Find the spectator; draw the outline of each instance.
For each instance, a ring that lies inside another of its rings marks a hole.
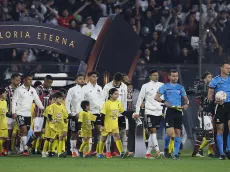
[[[152,36],[152,40],[150,44],[149,43],[150,54],[151,54],[150,58],[149,63],[154,63],[158,62],[157,63],[161,61],[161,52],[162,46],[159,40],[159,36],[158,32],[154,31],[156,32],[153,32]]]
[[[28,22],[42,22],[44,19],[44,17],[38,10],[35,6],[36,5],[31,5],[31,9],[27,10],[28,9],[24,10],[19,19],[19,21]]]
[[[151,59],[150,58],[150,51],[147,47],[144,51],[142,58],[143,60],[144,58],[145,62],[149,63]]]
[[[91,17],[92,16],[88,16],[86,19],[86,24],[83,24],[81,29],[81,33],[87,36],[91,36],[93,31],[95,28],[94,23],[93,25],[93,21]]]
[[[19,21],[19,19],[21,15],[25,9],[22,8],[25,7],[21,4],[23,4],[23,1],[17,1],[12,11],[11,16],[12,14],[12,19],[16,21]]]
[[[194,64],[194,60],[193,57],[190,56],[189,52],[187,47],[183,47],[182,49],[182,53],[178,61],[177,62],[177,63],[181,63],[181,62],[185,64]]]
[[[8,21],[12,19],[11,15],[10,14],[11,9],[10,9],[8,4],[8,0],[2,0],[2,3],[0,7],[0,21]]]
[[[17,65],[13,64],[15,65],[13,65],[9,68],[6,69],[4,73],[4,77],[5,75],[4,80],[6,80],[10,79],[12,74],[16,73],[20,73],[22,75],[18,69]]]
[[[78,25],[77,24],[75,20],[71,20],[69,26],[70,29],[73,30],[80,32],[80,26]]]
[[[149,9],[147,12],[146,10],[146,15],[144,19],[142,20],[141,25],[145,27],[149,28],[149,30],[151,33],[155,31],[155,23],[152,16],[152,13]]]

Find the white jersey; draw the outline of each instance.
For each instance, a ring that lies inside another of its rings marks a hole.
[[[141,104],[142,104],[144,99],[145,99],[145,114],[148,115],[161,116],[162,114],[163,106],[162,108],[162,103],[160,103],[155,100],[154,99],[156,95],[158,90],[163,84],[164,83],[151,81],[143,85],[139,94],[138,99],[136,105],[136,113],[140,114],[139,113]]]
[[[14,114],[26,117],[30,117],[31,115],[31,110],[33,102],[34,100],[36,104],[40,109],[44,109],[44,108],[36,91],[33,87],[27,88],[23,85],[19,87],[15,90],[12,100],[12,114]]]
[[[83,101],[83,94],[81,94],[83,87],[79,85],[77,85],[69,89],[65,100],[66,109],[68,113],[68,114],[72,114],[74,116],[77,114],[79,114],[81,110],[82,110],[80,104],[81,106],[81,101]]]
[[[119,94],[118,100],[122,103],[123,106],[125,111],[127,110],[127,88],[126,84],[122,83],[121,84],[119,88],[115,88],[118,90]],[[112,81],[108,83],[104,86],[103,91],[103,96],[105,101],[107,101],[109,96],[109,90],[116,87],[113,86],[113,81]]]
[[[94,87],[90,82],[85,86],[83,87],[82,91],[82,95],[81,95],[84,101],[85,100],[86,100],[90,102],[90,112],[93,114],[100,114],[100,112],[105,101],[103,100],[102,87],[96,84]]]

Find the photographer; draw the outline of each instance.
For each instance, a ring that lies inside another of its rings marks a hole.
[[[203,153],[202,149],[208,144],[209,144],[209,149],[208,156],[210,157],[214,157],[213,153],[216,153],[216,148],[213,136],[213,134],[212,113],[209,113],[212,111],[209,106],[209,104],[207,100],[208,89],[208,85],[212,78],[212,74],[209,72],[205,72],[202,76],[201,80],[195,83],[195,92],[197,103],[199,107],[198,112],[198,118],[200,122],[199,128],[196,129],[197,138],[196,139],[194,149],[192,156],[203,157]]]

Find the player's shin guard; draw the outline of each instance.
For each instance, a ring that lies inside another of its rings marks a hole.
[[[111,135],[109,135],[107,136],[106,145],[106,152],[111,152]]]
[[[217,144],[220,155],[224,155],[223,146],[223,135],[221,134],[217,134],[216,138],[217,142]]]
[[[181,138],[179,137],[175,137],[174,142],[174,156],[177,155],[178,155],[181,143]]]
[[[104,149],[104,142],[100,141],[99,144],[99,154],[102,154]]]
[[[195,155],[199,152],[200,146],[202,142],[202,138],[203,139],[201,136],[197,136],[197,138],[196,138],[193,152],[193,155]]]
[[[165,135],[164,140],[164,148],[167,149],[169,148],[170,139],[171,139],[169,136]]]
[[[228,133],[227,141],[227,145],[226,150],[227,152],[230,151],[230,133]]]
[[[122,153],[123,149],[121,140],[116,140],[116,145],[120,154]]]

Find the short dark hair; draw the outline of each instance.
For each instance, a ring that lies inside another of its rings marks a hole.
[[[40,81],[36,81],[34,84],[34,88],[38,87],[38,86],[42,85],[42,82]]]
[[[45,79],[50,80],[54,81],[53,80],[53,77],[50,75],[46,75]]]
[[[88,77],[89,77],[93,75],[97,75],[98,76],[99,75],[98,72],[94,71],[92,71],[88,73]]]
[[[81,74],[77,74],[75,77],[75,81],[78,77],[85,77]]]
[[[201,77],[201,79],[205,79],[207,76],[211,74],[211,72],[206,71],[208,72],[203,73]]]
[[[90,102],[86,100],[85,100],[81,102],[81,108],[84,110],[86,110],[86,107],[90,105]]]
[[[113,8],[116,9],[121,9],[121,6],[119,5],[117,5]]]
[[[51,100],[55,98],[55,94],[51,94],[49,97],[49,100]]]
[[[32,77],[34,76],[30,73],[27,73],[23,75],[23,77],[24,79],[28,77]]]
[[[123,80],[123,76],[122,73],[119,72],[117,73],[113,76],[113,80],[118,81],[122,81]]]
[[[60,92],[66,95],[67,91],[66,89],[62,88],[58,90],[60,91],[58,92]]]
[[[1,95],[5,92],[7,91],[3,88],[0,88],[0,95]]]
[[[230,65],[230,62],[226,61],[224,61],[221,63],[221,67],[222,67],[226,64]]]
[[[117,91],[119,91],[115,88],[111,88],[109,91],[109,98],[110,96],[111,95],[113,94]]]
[[[149,71],[149,75],[153,74],[154,73],[159,73],[158,70],[154,69],[153,69]]]
[[[169,71],[169,75],[170,77],[172,73],[178,73],[178,71],[174,69],[172,69]]]
[[[15,73],[11,75],[11,79],[13,79],[17,77],[18,77],[22,76],[18,73]]]
[[[62,92],[59,91],[54,94],[54,98],[63,98],[63,96]]]

